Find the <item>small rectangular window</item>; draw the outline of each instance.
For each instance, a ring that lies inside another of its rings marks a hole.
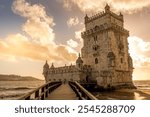
[[[121,58],[121,63],[123,63],[123,58]]]

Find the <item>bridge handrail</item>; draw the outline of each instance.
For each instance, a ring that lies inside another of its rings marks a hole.
[[[49,82],[43,85],[28,93],[23,95],[24,96],[19,97],[18,100],[24,100],[39,99],[44,100],[46,96],[47,97],[49,96],[47,95],[62,84],[62,82]],[[32,95],[34,95],[34,98],[31,98]]]
[[[79,98],[79,99],[83,100],[87,100],[85,99],[90,100],[99,100],[88,91],[77,82],[78,81],[72,82],[70,80],[69,84],[74,91],[77,95]]]

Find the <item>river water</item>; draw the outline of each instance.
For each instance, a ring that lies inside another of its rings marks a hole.
[[[150,100],[150,81],[134,81],[134,85],[138,88],[136,89],[123,89],[111,91],[97,92],[93,92],[93,93],[98,99],[103,100]]]
[[[108,99],[119,100],[117,99],[129,100],[127,99],[134,100],[142,100],[146,99],[150,100],[150,81],[134,81],[134,83],[137,87],[137,90],[133,89],[129,89],[113,91],[109,92],[94,92],[93,94],[98,98],[102,100]],[[0,81],[0,100],[15,99],[16,99],[22,95],[33,90],[38,87],[44,84],[46,82],[44,81]]]
[[[45,81],[0,81],[0,97],[1,101],[3,99],[7,100],[5,99],[16,99],[22,95],[33,90],[38,87],[45,83]]]

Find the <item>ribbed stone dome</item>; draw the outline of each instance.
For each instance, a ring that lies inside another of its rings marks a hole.
[[[76,63],[83,63],[83,61],[80,56],[80,53],[79,56],[77,60],[76,59]]]
[[[44,68],[49,68],[49,66],[47,62],[47,59],[46,62],[44,66]]]

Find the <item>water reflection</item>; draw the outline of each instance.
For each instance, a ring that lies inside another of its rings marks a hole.
[[[98,99],[103,100],[150,100],[150,93],[149,93],[142,91],[134,89],[126,89],[122,90],[112,91],[98,92],[93,92],[93,93]]]

